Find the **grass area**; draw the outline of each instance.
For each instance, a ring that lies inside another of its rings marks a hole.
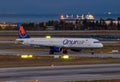
[[[65,60],[66,59],[60,59],[62,58],[56,59],[52,56],[33,56],[33,58],[27,59],[23,59],[19,56],[9,55],[0,55],[0,65],[1,69],[3,67],[22,67],[37,66],[47,66],[56,65],[54,66],[63,65],[75,65],[90,64],[107,64],[114,63],[112,64],[116,63],[120,63],[120,59],[118,58],[98,58],[88,57],[70,56],[70,58]]]
[[[70,82],[120,82],[120,79],[115,79],[117,80],[99,80],[87,81],[67,81]]]

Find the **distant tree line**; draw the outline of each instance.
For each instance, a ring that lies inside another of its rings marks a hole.
[[[39,31],[48,30],[49,26],[53,26],[54,30],[120,30],[120,17],[118,17],[117,21],[119,21],[119,22],[115,24],[113,21],[114,21],[114,19],[110,19],[110,18],[105,20],[103,19],[93,21],[89,20],[85,20],[87,19],[79,21],[79,19],[78,21],[77,19],[75,24],[71,23],[67,23],[64,21],[54,21],[54,20],[46,22],[35,23],[33,22],[27,23],[23,23],[24,26],[26,30],[32,30]],[[6,30],[17,30],[17,27],[12,28],[14,27],[7,27],[3,29]],[[110,22],[108,25],[106,22],[108,19]],[[1,27],[0,30],[3,30]]]

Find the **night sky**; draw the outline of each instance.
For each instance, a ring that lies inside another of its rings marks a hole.
[[[65,14],[69,13],[71,14],[88,13],[88,12],[95,13],[102,13],[109,12],[116,13],[120,13],[120,0],[0,0],[0,13],[13,14],[19,13],[22,14]]]

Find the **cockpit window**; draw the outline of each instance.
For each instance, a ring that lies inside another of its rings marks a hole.
[[[100,41],[95,41],[92,43],[100,43]]]

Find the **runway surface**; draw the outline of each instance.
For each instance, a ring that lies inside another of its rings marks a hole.
[[[35,51],[31,50],[33,51],[28,50],[24,51],[26,50],[15,50],[11,49],[13,50],[7,49],[9,50],[0,49],[0,54],[5,55],[22,55],[26,54],[33,55],[48,56],[49,55],[49,51],[44,51],[40,50],[39,52],[39,50]],[[113,58],[120,58],[120,54],[119,53],[115,54],[116,53],[112,54],[114,53],[93,53],[95,54],[87,53],[73,52],[68,52],[69,55],[75,56],[88,57],[93,57],[106,58],[110,57]],[[62,53],[56,53],[53,55],[62,55]]]
[[[36,50],[31,50],[27,51],[29,50],[25,51],[24,49],[31,48],[32,48],[32,47],[21,45],[23,46],[17,45],[15,45],[15,41],[13,40],[11,41],[0,41],[0,44],[5,44],[1,46],[0,47],[0,54],[5,55],[18,55],[25,54],[40,55],[45,55],[43,56],[48,55],[49,55],[49,51],[46,52],[43,48],[43,50],[39,50],[35,51]],[[70,53],[68,50],[68,54],[70,55],[86,57],[97,57],[104,58],[109,57],[116,58],[120,58],[120,53],[116,53],[118,54],[114,53],[95,53],[93,56],[89,51],[88,53],[74,52],[70,51]],[[105,41],[102,43],[109,43],[113,44],[114,43],[119,43],[115,41]],[[55,53],[55,55],[60,55],[63,53]],[[15,50],[17,49],[22,49],[20,50]],[[10,45],[5,45],[8,44]]]
[[[38,47],[38,50],[33,49],[29,49],[33,47],[31,47],[22,45],[16,45],[15,46],[14,41],[0,41],[1,44],[0,49],[0,55],[20,55],[24,54],[39,55],[43,55],[44,56],[49,55],[49,50],[44,50],[47,48],[41,49],[43,48],[39,49]],[[86,53],[80,52],[76,52],[68,51],[68,54],[71,55],[75,56],[88,57],[96,57],[105,58],[109,57],[116,58],[120,58],[120,53],[95,53],[93,56],[90,52]],[[54,55],[61,55],[62,53],[63,52],[59,53],[55,53]]]
[[[90,80],[113,79],[119,79],[120,77],[120,64],[97,64],[95,65],[79,65],[61,66],[55,66],[37,67],[28,67],[4,68],[0,68],[0,82],[62,82],[75,81],[79,80],[83,81],[86,80]],[[49,54],[49,52],[48,51],[43,49],[44,50],[33,50],[29,49],[27,50],[28,47],[24,46],[8,45],[2,46],[4,45],[0,46],[0,54],[3,55],[20,55],[24,54],[41,55],[48,56]],[[96,57],[105,58],[109,57],[116,58],[120,58],[120,54],[101,53],[95,53],[93,56],[91,53],[87,53],[73,52],[71,51],[67,53],[70,55],[85,57]],[[55,55],[60,55],[63,53],[55,53]],[[4,43],[6,44],[8,42],[4,42],[4,41],[0,43]],[[14,43],[12,42],[11,42],[12,44]]]
[[[98,80],[105,79],[103,80],[112,79],[120,79],[119,76],[120,78],[120,64],[98,64],[94,65],[78,65],[62,66],[55,66],[49,67],[51,66],[41,67],[27,67],[11,68],[0,68],[0,82],[35,82],[35,80],[38,80],[40,82],[64,82],[73,81],[82,80],[80,81],[87,80]]]

